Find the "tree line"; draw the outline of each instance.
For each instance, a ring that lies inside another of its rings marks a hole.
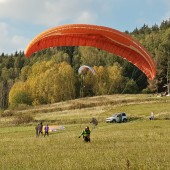
[[[156,24],[150,28],[144,24],[144,26],[139,29],[135,29],[130,34],[127,30],[126,33],[130,35],[138,41],[148,50],[156,64],[157,74],[156,78],[152,81],[149,81],[145,75],[135,66],[123,59],[105,51],[91,47],[66,47],[50,48],[39,52],[35,54],[30,58],[25,57],[24,52],[20,51],[10,55],[2,53],[0,56],[0,108],[6,108],[10,106],[16,106],[19,104],[23,104],[34,105],[52,103],[82,97],[80,92],[83,88],[83,97],[100,95],[122,93],[156,93],[165,92],[167,89],[168,80],[170,75],[170,20],[162,22],[160,26],[156,25]],[[98,74],[94,75],[88,72],[84,75],[78,75],[78,68],[83,65],[87,65],[93,67]]]

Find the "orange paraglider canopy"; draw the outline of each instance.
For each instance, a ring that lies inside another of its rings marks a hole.
[[[156,70],[155,65],[151,57],[144,47],[138,42],[128,35],[124,33],[114,29],[102,26],[82,24],[71,24],[69,25],[65,25],[56,27],[45,31],[40,34],[33,39],[30,43],[26,49],[25,53],[26,57],[30,57],[34,53],[39,51],[50,47],[65,46],[90,46],[94,47],[110,52],[127,60],[135,65],[151,80],[155,79],[156,74]]]

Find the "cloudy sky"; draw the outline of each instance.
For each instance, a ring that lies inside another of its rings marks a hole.
[[[24,50],[30,41],[38,34],[47,29],[61,25],[66,24],[80,23],[100,25],[110,27],[124,32],[126,30],[130,32],[136,28],[141,28],[145,24],[151,26],[155,24],[159,25],[164,20],[168,20],[170,17],[170,0],[0,0],[0,53],[10,54],[20,50]]]

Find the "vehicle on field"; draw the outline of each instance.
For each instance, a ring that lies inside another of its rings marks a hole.
[[[106,123],[119,123],[123,122],[123,123],[127,122],[127,116],[125,112],[120,112],[122,113],[117,113],[113,115],[110,117],[106,118]]]

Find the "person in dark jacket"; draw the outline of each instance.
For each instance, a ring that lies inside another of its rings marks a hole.
[[[36,137],[40,136],[39,135],[39,123],[35,128],[36,133]]]
[[[96,118],[92,117],[92,119],[90,123],[93,125],[92,127],[92,131],[98,124],[98,122]]]
[[[42,122],[41,122],[38,127],[38,134],[41,135],[39,134],[43,135],[43,126]]]
[[[86,130],[83,130],[79,137],[79,139],[82,135],[85,142],[90,142],[90,135],[91,131],[90,131],[88,126],[84,129]]]

